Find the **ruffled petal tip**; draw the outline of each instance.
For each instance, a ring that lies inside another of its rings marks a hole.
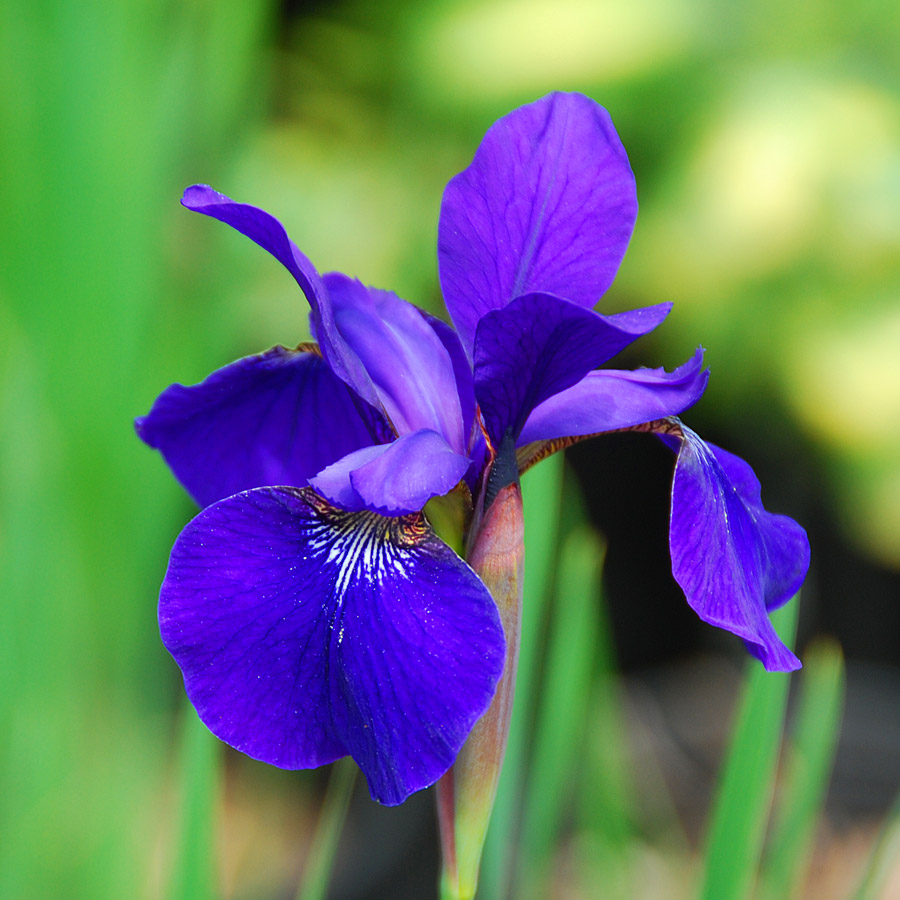
[[[762,504],[759,482],[747,462],[705,441],[674,419],[679,437],[669,434],[663,439],[678,452],[672,491],[670,538],[673,575],[684,591],[689,604],[704,621],[737,634],[770,671],[789,671],[800,667],[799,659],[782,643],[766,614],[786,602],[800,589],[809,565],[809,546],[805,531],[793,519],[767,512]]]

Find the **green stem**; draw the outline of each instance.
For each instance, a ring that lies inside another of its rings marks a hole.
[[[443,900],[472,900],[476,892],[482,852],[501,770],[509,727],[517,664],[521,619],[523,573],[523,527],[521,493],[518,484],[510,484],[501,489],[481,522],[476,524],[468,562],[490,591],[497,604],[506,639],[506,657],[504,671],[491,705],[474,726],[453,767],[437,784],[438,813],[443,853],[441,892]]]

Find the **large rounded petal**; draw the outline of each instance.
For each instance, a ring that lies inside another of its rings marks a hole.
[[[670,303],[608,316],[602,315],[550,294],[535,293],[519,297],[502,309],[489,311],[477,325],[474,354],[475,390],[489,436],[497,447],[508,428],[517,439],[531,411],[550,397],[576,384],[590,371],[610,359],[635,340],[658,326],[672,308]]]
[[[336,511],[308,489],[262,488],[227,498],[202,511],[182,532],[175,544],[160,595],[160,625],[163,641],[183,671],[187,694],[210,731],[246,754],[286,769],[318,766],[349,753],[362,768],[374,798],[386,804],[400,803],[412,792],[432,784],[450,766],[475,721],[488,706],[501,673],[505,644],[494,601],[474,572],[431,532],[422,516],[389,519],[373,514]]]
[[[389,516],[403,515],[422,510],[429,499],[450,492],[465,475],[470,466],[468,457],[456,453],[438,433],[430,430],[420,430],[400,437],[390,444],[361,449],[349,454],[310,479],[310,485],[320,494],[336,505],[351,511],[368,510]]]
[[[809,546],[805,531],[793,519],[767,512],[762,504],[760,484],[749,465],[738,457],[703,441],[685,425],[677,422],[677,428],[663,439],[678,452],[673,483],[670,534],[673,574],[691,606],[703,620],[740,636],[769,670],[790,671],[801,666],[795,655],[782,643],[766,614],[788,600],[800,589],[809,565]]]
[[[635,184],[627,157],[606,110],[584,95],[555,93],[504,116],[489,128],[470,166],[450,181],[443,196],[439,226],[438,249],[441,284],[447,306],[467,350],[471,355],[477,323],[489,310],[501,308],[518,296],[533,291],[551,292],[584,306],[593,307],[612,282],[630,239],[637,211]]]
[[[196,386],[171,385],[159,396],[148,414],[134,422],[138,435],[149,445],[160,450],[176,477],[200,506],[253,487],[276,484],[305,485],[309,477],[358,448],[389,441],[393,435],[380,413],[356,396],[313,349],[292,350],[277,346],[264,353],[241,359],[213,373]]]
[[[334,314],[328,293],[320,275],[308,258],[292,242],[280,221],[262,209],[247,204],[239,203],[205,185],[195,185],[186,189],[181,202],[186,208],[220,220],[251,239],[277,259],[295,279],[309,302],[315,335],[325,357],[333,371],[371,405],[378,407],[379,403],[375,390],[361,362],[343,340],[334,321]]]
[[[549,441],[571,437],[583,437],[628,427],[681,413],[698,401],[706,386],[710,371],[702,369],[703,351],[699,347],[694,357],[670,373],[661,368],[640,368],[636,370],[600,370],[589,372],[580,382],[544,401],[531,412],[519,438],[520,446],[537,441]]]

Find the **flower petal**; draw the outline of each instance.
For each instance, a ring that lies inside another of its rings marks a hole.
[[[466,473],[470,465],[468,458],[454,452],[441,435],[433,431],[424,429],[400,437],[391,444],[365,448],[350,454],[309,479],[309,483],[319,494],[345,509],[357,511],[368,510],[389,516],[403,515],[422,510],[429,499],[447,493],[455,487]]]
[[[488,452],[484,434],[476,417],[476,403],[472,368],[458,335],[451,327],[441,320],[423,311],[424,316],[436,333],[450,356],[456,380],[456,387],[460,405],[463,427],[463,433],[466,439],[465,453],[473,463],[466,476],[468,486],[472,493],[476,491],[479,478],[487,462]]]
[[[706,387],[709,371],[702,369],[703,350],[699,347],[693,358],[670,373],[661,368],[653,369],[591,371],[577,384],[549,398],[535,408],[529,416],[518,441],[522,445],[535,441],[596,434],[627,427],[681,413],[699,399]]]
[[[149,445],[160,450],[174,474],[201,507],[248,488],[274,484],[305,485],[309,477],[357,448],[390,440],[393,435],[380,413],[358,398],[331,370],[316,352],[275,347],[264,353],[242,359],[212,373],[202,383],[193,386],[171,385],[158,397],[148,415],[135,420],[136,433]]]
[[[374,388],[362,364],[339,334],[328,294],[321,277],[313,265],[289,238],[283,225],[266,211],[250,205],[236,202],[206,185],[195,185],[186,189],[181,202],[188,209],[213,217],[229,225],[252,240],[276,258],[294,277],[309,302],[315,335],[325,358],[334,372],[368,402],[377,408],[379,404]]]
[[[663,304],[606,317],[553,295],[536,293],[519,297],[502,309],[487,312],[478,324],[474,353],[475,389],[488,433],[496,447],[506,430],[511,429],[514,438],[518,436],[532,410],[547,399],[579,382],[590,370],[607,361],[639,337],[654,329],[668,314],[672,304]]]
[[[399,435],[425,428],[439,432],[458,453],[465,452],[465,437],[453,363],[439,336],[416,307],[391,292],[368,288],[359,281],[338,273],[331,273],[324,276],[340,335],[362,363],[375,389],[382,406]]]
[[[402,802],[409,794],[433,783],[451,764],[475,721],[489,704],[503,665],[504,638],[493,598],[471,569],[431,532],[421,515],[391,520],[372,514],[336,511],[308,489],[261,488],[224,499],[201,512],[182,532],[175,544],[160,595],[160,627],[164,643],[182,669],[188,696],[212,732],[246,754],[286,769],[318,766],[349,753],[362,768],[374,798],[389,805]]]
[[[634,179],[625,153],[606,110],[584,95],[555,93],[506,115],[489,128],[470,166],[452,179],[445,189],[440,216],[438,246],[440,278],[446,304],[466,349],[471,355],[477,322],[489,310],[501,308],[517,296],[536,291],[553,293],[587,307],[593,307],[612,282],[630,239],[637,211]]]
[[[466,438],[466,449],[471,451],[474,438],[481,435],[481,428],[474,428],[476,407],[472,369],[458,335],[451,326],[434,316],[424,311],[420,311],[425,319],[435,332],[450,358],[456,382],[456,392],[459,399],[462,421],[463,433]]]
[[[680,422],[681,438],[662,436],[669,447],[678,444],[671,507],[670,546],[674,576],[699,618],[742,637],[768,670],[789,671],[800,667],[799,660],[782,642],[767,618],[767,611],[782,605],[800,589],[809,565],[809,546],[805,531],[789,517],[767,513],[762,504],[760,484],[749,465],[740,458],[704,441]]]

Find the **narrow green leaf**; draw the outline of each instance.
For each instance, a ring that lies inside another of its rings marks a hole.
[[[525,574],[522,630],[515,699],[503,769],[483,855],[478,900],[496,900],[508,896],[514,861],[514,850],[520,815],[524,775],[528,749],[528,738],[534,717],[534,704],[545,615],[557,551],[564,460],[561,453],[547,459],[526,474],[522,483],[525,526]]]
[[[597,640],[594,653],[596,676],[591,686],[590,711],[588,718],[588,755],[581,794],[579,818],[585,828],[599,837],[612,849],[623,853],[637,830],[638,815],[631,762],[631,753],[622,705],[622,682],[619,674],[611,630],[605,603],[598,606]]]
[[[545,661],[545,677],[535,725],[535,743],[531,763],[528,769],[519,856],[519,886],[515,896],[545,896],[542,885],[549,874],[565,806],[572,798],[573,780],[579,769],[579,758],[583,755],[585,726],[593,699],[593,663],[597,642],[600,574],[605,548],[595,533],[584,525],[568,534],[563,544],[556,587],[553,619]]]
[[[317,825],[307,857],[303,875],[297,894],[297,900],[325,900],[332,873],[334,860],[356,778],[357,767],[351,758],[346,757],[333,764]]]
[[[220,755],[220,744],[200,721],[193,708],[186,702],[182,721],[180,790],[181,806],[179,827],[176,832],[174,867],[168,895],[169,900],[212,900],[217,896],[215,870],[215,834],[216,808],[218,800]]]
[[[704,879],[699,896],[703,900],[743,900],[749,896],[756,877],[773,791],[790,677],[788,673],[768,673],[758,661],[748,662],[751,670],[745,682],[726,762],[721,773],[706,843]],[[772,621],[782,638],[789,645],[793,642],[798,604],[796,599],[772,615]]]
[[[779,792],[778,807],[769,843],[770,849],[761,877],[760,897],[766,900],[789,900],[797,895],[810,863],[816,827],[822,810],[840,729],[845,683],[842,653],[839,646],[832,640],[819,640],[805,654],[801,693],[794,732],[789,745],[785,777]]]
[[[594,649],[594,670],[589,707],[586,716],[585,758],[579,769],[579,782],[576,806],[576,820],[580,846],[579,854],[590,858],[591,878],[596,877],[603,886],[603,899],[633,898],[636,892],[635,873],[635,851],[640,845],[640,815],[635,786],[630,738],[625,722],[622,700],[623,683],[619,672],[611,627],[605,602],[597,607],[597,637]],[[660,772],[652,778],[645,769],[640,773],[644,787],[649,776],[655,785],[654,797],[665,796],[666,788]]]

